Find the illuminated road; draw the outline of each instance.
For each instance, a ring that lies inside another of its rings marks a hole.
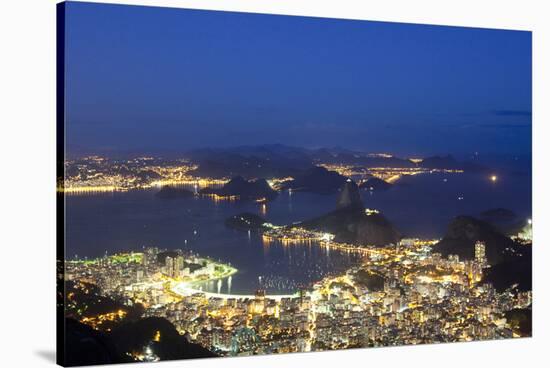
[[[180,282],[175,285],[171,288],[171,291],[179,295],[184,296],[188,296],[193,294],[200,293],[204,294],[206,297],[211,298],[234,299],[252,299],[256,297],[255,295],[235,294],[213,293],[191,288],[189,284],[184,282]],[[280,300],[284,298],[294,298],[298,297],[298,293],[293,294],[282,295],[265,295],[265,298],[268,299]]]

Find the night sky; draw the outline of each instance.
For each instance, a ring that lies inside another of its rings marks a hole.
[[[342,147],[372,152],[389,152],[400,154],[468,153],[474,151],[487,153],[528,154],[531,149],[531,33],[527,32],[373,22],[130,6],[71,3],[67,6],[66,83],[67,120],[66,127],[68,151],[184,151],[194,148],[276,143],[309,147]]]

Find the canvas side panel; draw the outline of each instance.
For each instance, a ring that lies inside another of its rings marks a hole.
[[[56,178],[57,180],[56,187],[63,185],[64,177],[65,141],[65,13],[66,8],[65,3],[58,3],[56,7],[56,117]],[[64,315],[65,307],[64,268],[65,250],[65,217],[64,192],[57,190],[56,195],[56,303],[56,363],[63,366],[65,365],[65,320]]]

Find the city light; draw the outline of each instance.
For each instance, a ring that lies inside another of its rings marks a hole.
[[[156,248],[144,248],[142,253],[121,253],[86,262],[79,260],[66,262],[66,277],[70,280],[80,280],[98,285],[104,294],[119,299],[142,303],[146,308],[146,315],[162,316],[172,322],[179,331],[193,331],[189,335],[192,341],[223,355],[238,355],[266,353],[274,343],[283,344],[286,352],[338,349],[353,345],[342,345],[342,341],[357,344],[365,343],[364,326],[369,326],[369,346],[382,346],[392,342],[416,344],[419,331],[414,327],[420,325],[428,327],[422,341],[432,341],[429,331],[436,329],[448,339],[456,341],[499,338],[508,327],[500,312],[512,308],[524,308],[531,304],[531,292],[497,294],[490,285],[480,283],[487,264],[485,243],[476,243],[474,260],[465,260],[455,256],[444,257],[431,251],[439,239],[407,239],[382,247],[334,242],[334,234],[311,231],[298,227],[279,227],[271,225],[262,235],[270,243],[279,241],[282,246],[301,246],[305,244],[361,254],[363,262],[338,275],[328,276],[293,294],[267,294],[262,289],[251,295],[221,293],[222,279],[230,289],[231,277],[237,270],[228,265],[178,251],[157,262],[163,251]],[[126,312],[120,309],[111,313],[81,318],[81,322],[100,330],[110,328],[109,324],[126,318]],[[138,359],[151,361],[156,359],[152,350],[145,348],[143,353],[136,355]],[[470,319],[476,317],[484,334],[468,329]],[[203,284],[211,280],[216,282],[217,292],[203,291]],[[160,331],[156,331],[151,339],[155,342],[161,341]],[[242,340],[234,339],[244,330]],[[257,324],[269,319],[269,325]],[[388,335],[389,327],[395,333]],[[261,275],[258,282],[263,285]]]
[[[531,291],[498,291],[490,284],[483,282],[486,270],[491,266],[487,258],[488,244],[476,242],[470,258],[454,255],[442,256],[437,250],[438,239],[406,238],[386,245],[362,244],[325,230],[312,230],[298,223],[285,226],[264,222],[257,231],[262,240],[264,255],[277,248],[287,254],[322,252],[335,260],[339,257],[358,258],[352,266],[325,274],[310,283],[273,293],[269,292],[270,274],[258,275],[257,292],[239,293],[231,279],[239,271],[230,264],[181,250],[166,251],[153,247],[140,247],[140,252],[122,252],[91,259],[66,260],[64,278],[76,286],[66,295],[74,318],[98,331],[107,331],[131,318],[130,305],[143,304],[143,317],[163,317],[190,340],[222,356],[272,353],[273,345],[281,352],[317,351],[362,346],[380,346],[448,341],[463,341],[521,336],[516,327],[502,317],[509,310],[529,308],[532,298]],[[192,175],[195,165],[189,162],[161,163],[150,157],[124,161],[125,175],[119,174],[117,164],[103,158],[93,157],[78,163],[65,183],[67,191],[77,194],[102,190],[117,191],[139,190],[166,185],[188,185],[195,190],[195,197],[211,198],[214,203],[225,201],[229,205],[239,197],[198,193],[197,188],[220,185],[228,180],[204,178]],[[365,179],[374,177],[393,183],[408,175],[461,173],[461,170],[442,170],[417,168],[359,168],[354,165],[326,164],[327,168]],[[150,335],[151,344],[131,353],[139,361],[157,361],[156,343],[164,342],[159,330]],[[94,293],[95,288],[99,298],[110,298],[124,303],[111,309],[86,313],[86,303]],[[532,240],[530,217],[523,229],[511,238],[523,246],[529,246]],[[257,198],[251,202],[262,215],[267,214],[267,198]],[[292,178],[270,179],[269,185],[276,190],[284,190],[284,183]],[[361,214],[374,220],[381,214],[377,209],[365,208]],[[155,178],[140,179],[145,171],[156,173]],[[247,229],[247,236],[250,240],[257,230]],[[202,227],[191,230],[196,239]],[[498,181],[497,175],[490,175],[490,182]],[[464,200],[464,194],[458,193],[458,201]],[[80,303],[79,294],[87,296]]]

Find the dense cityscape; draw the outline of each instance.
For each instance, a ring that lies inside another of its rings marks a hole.
[[[142,157],[126,160],[112,160],[99,156],[88,156],[77,160],[65,162],[66,178],[58,184],[58,190],[69,193],[124,191],[141,188],[142,189],[174,184],[186,184],[197,185],[201,187],[218,184],[224,184],[227,180],[218,180],[207,178],[197,178],[187,174],[197,167],[186,160],[175,160],[165,161],[149,157]]]
[[[532,279],[533,223],[532,198],[532,45],[531,32],[294,16],[89,3],[68,1],[58,4],[58,106],[56,181],[57,213],[57,363],[74,366],[323,351],[329,350],[522,338],[532,336]]]
[[[289,246],[300,246],[310,237],[322,237],[325,248],[334,247],[364,254],[363,264],[339,276],[321,280],[307,290],[300,290],[294,295],[266,295],[265,291],[258,290],[255,295],[239,295],[204,293],[195,283],[229,277],[238,269],[194,256],[148,248],[139,253],[115,255],[88,261],[67,261],[65,278],[85,290],[89,284],[98,285],[102,295],[122,300],[128,305],[139,303],[145,307],[144,317],[165,317],[191,342],[195,342],[220,355],[242,355],[314,351],[344,348],[477,340],[518,337],[526,335],[510,312],[531,306],[531,292],[512,288],[498,293],[490,284],[482,282],[484,270],[488,267],[484,243],[476,242],[474,260],[462,260],[457,256],[443,257],[431,249],[438,240],[403,239],[397,244],[382,248],[333,243],[329,234],[316,234],[295,228],[291,231],[269,233],[269,241],[280,241]],[[88,317],[80,317],[80,321],[99,330],[104,329],[103,320],[124,319],[126,312],[119,311]],[[158,360],[148,345],[134,355],[137,360]]]
[[[321,279],[291,294],[269,294],[260,288],[249,295],[231,294],[231,278],[240,271],[232,265],[195,254],[191,251],[159,249],[153,246],[127,253],[107,254],[100,258],[66,260],[64,279],[69,291],[66,296],[66,315],[98,331],[109,332],[127,320],[139,309],[141,318],[163,318],[169,321],[186,342],[199,345],[218,356],[317,351],[348,348],[494,339],[530,336],[530,329],[526,325],[525,311],[530,309],[532,298],[531,290],[513,283],[497,288],[486,278],[495,262],[487,258],[485,241],[477,240],[469,254],[441,254],[436,247],[442,239],[401,238],[384,244],[369,244],[369,240],[345,242],[338,230],[326,231],[322,224],[332,218],[330,214],[313,221],[289,225],[275,225],[256,215],[242,214],[229,219],[227,224],[237,229],[260,232],[264,246],[305,247],[313,244],[326,250],[359,254],[362,262],[343,273]],[[184,159],[168,163],[151,158],[141,158],[119,162],[95,156],[67,163],[68,178],[64,189],[71,194],[109,190],[139,190],[154,187],[164,188],[193,187],[195,196],[212,186],[225,195],[209,194],[221,198],[232,197],[239,199],[241,192],[228,194],[222,191],[237,180],[226,178],[202,178],[190,174],[199,166]],[[461,169],[387,168],[358,168],[352,165],[327,165],[323,168],[346,178],[339,192],[336,212],[343,221],[379,221],[384,216],[376,209],[362,207],[359,190],[362,183],[369,182],[362,190],[370,191],[373,177],[391,185],[404,175],[443,173],[462,174]],[[161,359],[154,344],[164,340],[160,329],[126,354],[134,361],[155,361]],[[531,219],[509,239],[518,247],[531,250]],[[112,308],[91,307],[79,295],[91,294],[111,300]],[[283,187],[295,178],[269,178],[268,183],[272,191],[293,190]],[[217,292],[205,292],[202,286],[209,282],[217,283]],[[264,192],[256,193],[255,202],[265,203]],[[221,293],[221,280],[228,282],[229,293]],[[523,249],[511,251],[521,258]],[[359,186],[349,178],[358,179]]]

